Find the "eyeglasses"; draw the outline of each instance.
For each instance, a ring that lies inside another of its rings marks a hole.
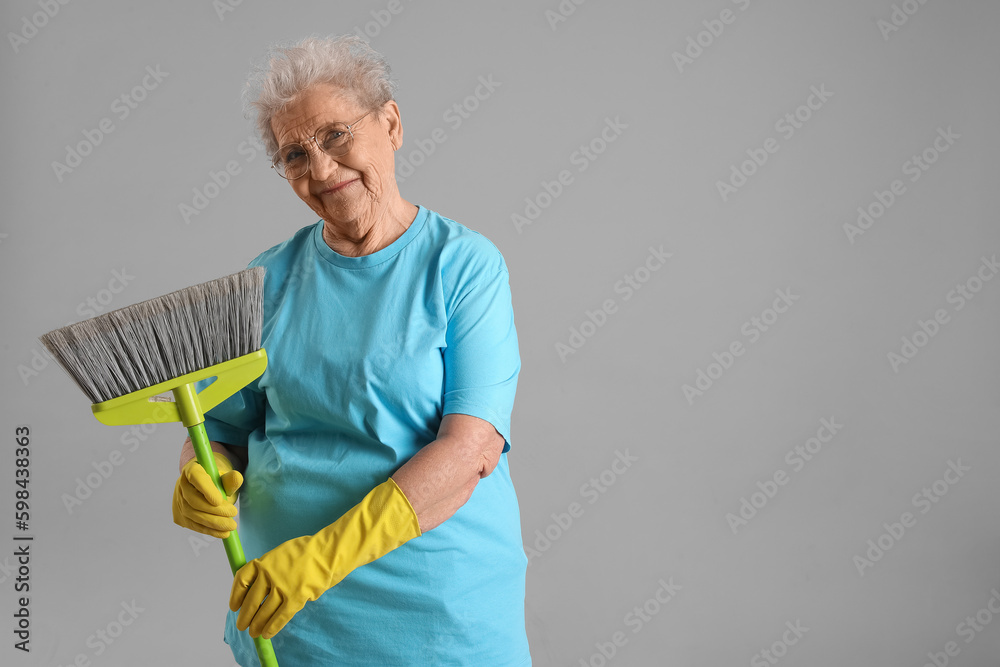
[[[306,143],[312,142],[324,153],[334,158],[339,157],[349,152],[353,144],[353,127],[375,109],[373,109],[351,124],[333,123],[325,126],[318,130],[314,136],[308,139]],[[297,143],[292,143],[279,148],[272,159],[272,167],[278,175],[288,180],[295,180],[305,175],[310,170],[310,160],[309,153],[304,145]]]

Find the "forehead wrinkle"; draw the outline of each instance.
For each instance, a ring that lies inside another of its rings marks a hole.
[[[307,94],[295,96],[282,111],[277,113],[272,121],[272,126],[277,125],[274,120],[283,120],[281,127],[276,127],[282,132],[275,131],[275,137],[280,147],[292,143],[302,143],[314,136],[321,127],[334,122],[347,123],[352,121],[336,117],[342,114],[344,110],[339,108],[343,104],[351,105],[353,101],[342,91],[333,85],[319,85],[301,92]],[[299,106],[295,115],[288,115],[289,107]]]
[[[275,133],[280,147],[291,143],[302,143],[310,138],[323,126],[333,121],[327,121],[321,119],[329,113],[322,111],[294,121],[290,123],[286,122],[280,125],[281,134]]]

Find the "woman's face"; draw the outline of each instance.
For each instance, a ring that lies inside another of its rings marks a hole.
[[[309,155],[310,169],[305,175],[289,182],[296,194],[319,216],[349,238],[363,238],[395,203],[399,196],[394,174],[394,147],[401,145],[402,133],[398,108],[392,100],[381,108],[381,117],[373,113],[364,116],[370,109],[358,106],[351,95],[330,84],[318,84],[301,92],[288,106],[273,117],[271,123],[279,148],[290,143],[298,143],[305,147]],[[363,117],[353,128],[353,145],[348,153],[335,158],[324,153],[310,140],[320,128],[334,122],[349,124]]]

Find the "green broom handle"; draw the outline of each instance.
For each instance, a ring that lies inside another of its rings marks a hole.
[[[213,482],[225,498],[227,495],[222,485],[221,479],[203,421],[188,428],[188,432],[191,438],[197,460],[206,471]],[[236,530],[233,530],[223,541],[225,549],[232,571],[234,575],[247,562]]]
[[[224,497],[226,496],[211,448],[210,442],[203,421],[188,427],[188,432],[191,438],[197,460],[206,471]],[[236,529],[222,540],[232,571],[234,575],[247,562]],[[261,667],[279,667],[271,641],[261,636],[253,639]]]

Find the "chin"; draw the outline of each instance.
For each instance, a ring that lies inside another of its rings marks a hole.
[[[358,201],[350,201],[337,206],[326,206],[319,209],[315,209],[323,220],[332,224],[341,224],[356,220],[361,221],[366,210]]]

